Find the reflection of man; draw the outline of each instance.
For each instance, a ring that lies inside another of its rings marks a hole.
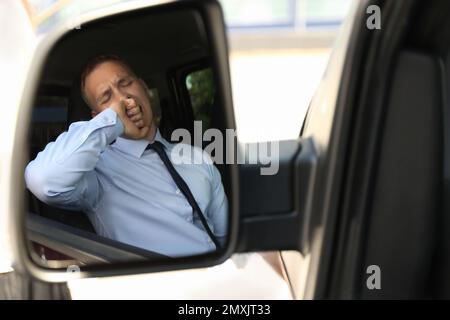
[[[200,149],[192,147],[193,156],[204,161],[174,161],[171,151],[174,146],[162,138],[154,120],[146,85],[139,79],[125,62],[116,56],[103,55],[88,61],[81,77],[81,90],[84,99],[90,107],[93,118],[89,121],[72,123],[67,132],[60,135],[55,142],[49,143],[26,168],[25,175],[27,187],[43,202],[66,209],[81,210],[87,213],[98,234],[125,243],[174,257],[205,253],[213,250],[224,243],[227,229],[228,204],[218,171],[211,162],[210,158]]]

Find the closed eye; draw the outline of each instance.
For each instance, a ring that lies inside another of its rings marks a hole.
[[[130,84],[134,81],[131,79],[121,79],[119,82],[119,86],[122,87],[126,87],[130,85],[132,85]]]
[[[111,91],[109,90],[107,91],[105,91],[101,96],[99,100],[101,105],[103,105],[109,101],[111,97]]]

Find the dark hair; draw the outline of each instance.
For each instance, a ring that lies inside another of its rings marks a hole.
[[[91,73],[101,64],[105,62],[116,62],[120,64],[126,68],[134,75],[136,75],[128,63],[123,59],[116,55],[110,54],[100,54],[89,59],[84,66],[81,73],[80,79],[80,83],[81,95],[84,101],[89,105],[87,97],[85,93],[85,85],[86,79],[89,75]]]

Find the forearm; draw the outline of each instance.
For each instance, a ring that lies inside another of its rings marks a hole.
[[[41,200],[45,202],[58,202],[58,197],[64,198],[66,202],[70,197],[77,197],[81,191],[80,189],[87,190],[89,181],[82,181],[83,177],[89,172],[93,171],[101,154],[111,142],[117,138],[123,131],[123,125],[114,111],[110,109],[107,109],[88,122],[78,122],[71,125],[68,131],[60,135],[55,142],[49,143],[44,150],[39,153],[36,158],[27,165],[25,172],[25,178],[27,187]]]

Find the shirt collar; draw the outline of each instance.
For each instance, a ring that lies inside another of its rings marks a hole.
[[[113,145],[115,147],[121,151],[137,158],[141,157],[149,143],[151,143],[154,141],[158,141],[162,143],[167,149],[170,145],[168,141],[164,139],[160,133],[158,128],[156,131],[155,137],[153,141],[149,141],[145,139],[135,140],[119,137],[118,137]]]

